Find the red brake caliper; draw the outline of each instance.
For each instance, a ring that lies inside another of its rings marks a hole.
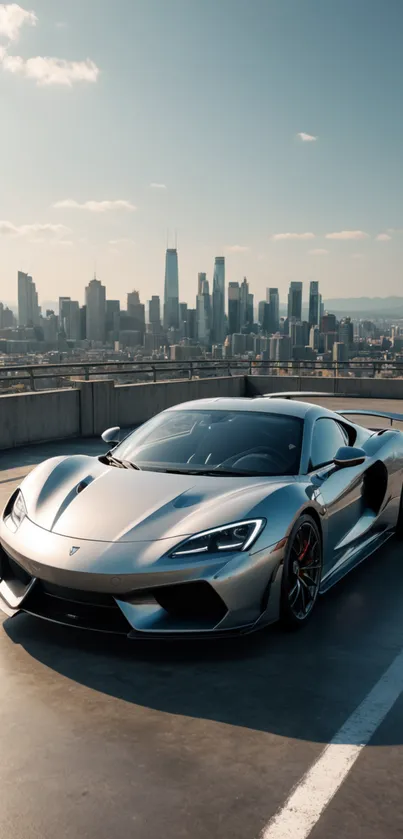
[[[305,557],[308,550],[309,544],[309,540],[307,540],[304,546],[302,551],[298,557],[298,561],[301,563]]]

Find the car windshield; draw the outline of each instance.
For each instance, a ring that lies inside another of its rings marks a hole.
[[[135,463],[140,469],[186,473],[238,475],[267,475],[276,476],[297,474],[299,469],[303,421],[294,417],[250,411],[195,410],[175,410],[160,414],[131,434],[113,452],[119,459]]]

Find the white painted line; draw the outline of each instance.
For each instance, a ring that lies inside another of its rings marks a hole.
[[[393,706],[403,690],[403,649],[360,705],[354,711],[291,793],[285,804],[271,820],[261,833],[261,839],[306,839],[343,782],[363,749]]]

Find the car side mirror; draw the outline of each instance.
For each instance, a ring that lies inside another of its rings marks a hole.
[[[343,468],[357,466],[362,464],[366,461],[367,456],[364,450],[358,447],[349,446],[345,446],[339,448],[334,458],[334,464],[339,468]]]
[[[113,427],[106,430],[102,433],[101,437],[104,442],[108,444],[117,444],[121,441],[119,439],[120,427]]]

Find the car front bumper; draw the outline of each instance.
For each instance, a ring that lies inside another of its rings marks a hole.
[[[176,545],[178,540],[164,539],[151,542],[116,543],[72,539],[45,531],[26,518],[16,533],[12,533],[2,520],[0,524],[0,607],[11,617],[22,611],[59,623],[87,629],[121,633],[131,637],[201,637],[245,633],[278,619],[284,545],[273,545],[254,553],[234,553],[207,558],[173,559],[167,555]]]

